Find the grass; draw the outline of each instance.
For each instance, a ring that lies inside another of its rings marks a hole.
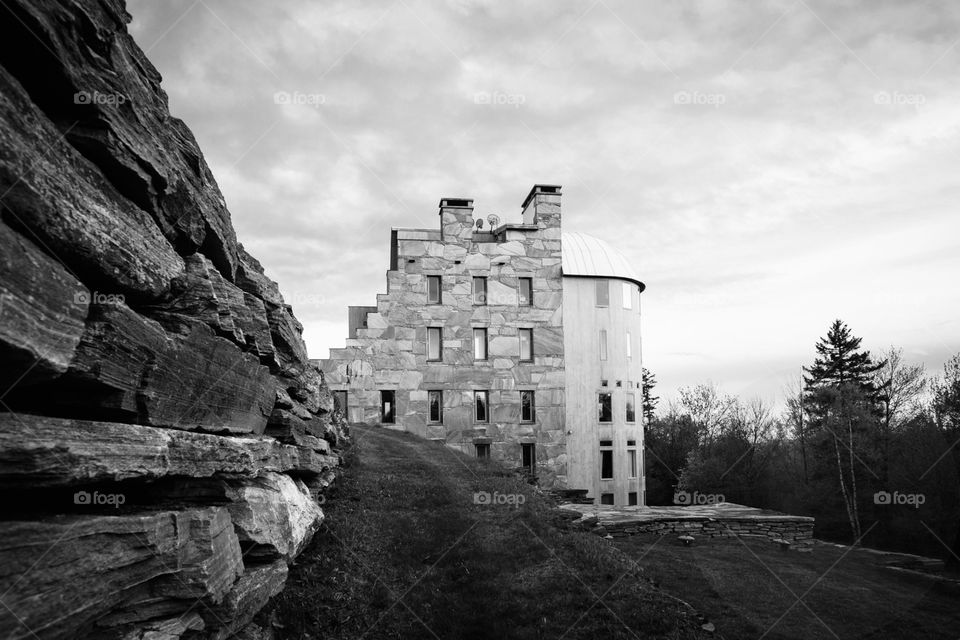
[[[951,638],[960,638],[960,590],[955,584],[938,581],[926,576],[892,571],[882,566],[876,556],[827,545],[815,545],[812,553],[783,552],[769,542],[753,539],[699,539],[693,547],[682,547],[672,537],[636,536],[617,540],[616,546],[635,558],[641,558],[648,576],[666,591],[681,596],[715,624],[719,632],[730,638],[808,639],[825,638]]]
[[[653,587],[640,567],[604,538],[562,527],[551,502],[523,481],[488,464],[462,456],[443,446],[392,431],[360,428],[354,431],[356,443],[337,489],[325,505],[326,523],[292,570],[285,590],[275,601],[271,615],[280,638],[560,638],[709,638],[691,608]],[[474,504],[476,491],[523,497],[521,506]]]

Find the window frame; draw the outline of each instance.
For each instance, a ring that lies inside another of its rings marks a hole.
[[[535,390],[521,390],[520,393],[520,413],[521,423],[534,423],[536,420],[536,407]],[[529,417],[524,417],[524,397],[529,396]]]
[[[533,287],[533,277],[518,277],[518,306],[533,306],[533,300],[534,296]],[[525,283],[528,287],[526,302],[524,300],[524,292],[523,290]]]
[[[473,413],[474,423],[481,424],[486,424],[490,422],[490,413],[489,390],[474,390]],[[478,401],[482,398],[483,400],[484,419],[478,417],[480,405]]]
[[[521,467],[533,475],[536,475],[537,456],[536,455],[536,443],[521,443]]]
[[[622,302],[622,306],[624,310],[632,310],[633,308],[632,294],[633,290],[633,284],[626,282],[621,282]]]
[[[610,307],[610,293],[609,280],[605,279],[597,279],[595,282],[595,307]]]
[[[442,283],[442,276],[438,275],[426,275],[427,283],[427,304],[443,304]],[[436,281],[436,299],[433,299],[431,293],[431,285]]]
[[[625,411],[625,422],[631,424],[636,423],[636,394],[631,392],[626,394]]]
[[[443,412],[444,408],[443,395],[443,390],[428,390],[428,424],[443,424]],[[434,406],[433,401],[434,396],[439,398],[438,406],[438,415],[436,419],[434,417],[433,410]]]
[[[396,398],[396,390],[384,389],[380,389],[380,418],[381,424],[396,424],[397,403]],[[388,403],[386,394],[390,394],[390,399],[389,403],[390,409],[389,415],[390,419],[387,420],[388,415],[386,409]]]
[[[427,362],[443,362],[443,327],[427,327]],[[437,335],[437,350],[436,357],[431,357],[431,335],[433,334]]]
[[[474,361],[485,361],[489,360],[489,344],[488,329],[485,327],[473,327],[473,349]],[[478,349],[478,345],[482,345],[483,356],[479,358],[477,354]],[[478,343],[478,334],[482,336],[482,341]]]
[[[610,392],[598,392],[598,407],[597,422],[601,424],[609,424],[613,423],[613,407],[612,398],[613,394]],[[606,413],[608,420],[603,420],[604,414],[604,396],[607,400]]]
[[[518,328],[519,352],[519,362],[534,362],[534,343],[533,328]],[[524,357],[523,349],[524,343],[524,336],[527,336],[529,354],[528,357]]]
[[[631,332],[627,330],[626,335],[626,355],[627,359],[632,359],[632,339]]]
[[[488,303],[488,278],[485,276],[472,276],[472,293],[473,305],[478,306],[486,306]],[[480,285],[479,289],[483,291],[478,290],[478,283]]]
[[[638,478],[638,474],[639,468],[636,448],[628,448],[628,478],[633,479]]]
[[[614,451],[612,446],[604,446],[602,440],[599,450],[600,454],[599,475],[601,481],[610,481],[614,480]],[[605,472],[609,472],[609,475],[605,475]]]
[[[490,443],[474,443],[476,457],[481,460],[489,460],[491,457],[491,447]]]
[[[608,346],[607,333],[606,329],[599,329],[599,341],[600,361],[608,361]]]

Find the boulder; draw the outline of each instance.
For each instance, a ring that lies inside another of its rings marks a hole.
[[[211,626],[217,627],[217,632],[209,636],[210,640],[224,640],[233,637],[234,633],[247,626],[259,610],[265,606],[270,599],[281,591],[285,583],[288,572],[287,563],[281,559],[272,563],[248,568],[234,586],[220,605],[214,606],[203,612],[211,620]]]

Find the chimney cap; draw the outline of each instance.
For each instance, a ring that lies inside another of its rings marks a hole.
[[[439,205],[440,208],[473,208],[473,199],[469,198],[444,197],[440,200]]]
[[[521,207],[525,209],[531,200],[533,199],[535,195],[542,194],[561,195],[561,185],[535,184],[525,199]]]

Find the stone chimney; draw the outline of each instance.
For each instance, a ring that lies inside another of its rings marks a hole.
[[[560,226],[561,206],[561,185],[542,185],[538,184],[533,187],[522,205],[523,213],[522,212],[523,223],[531,225],[535,224],[543,228]]]
[[[474,228],[473,208],[473,200],[462,198],[442,198],[439,203],[441,220],[440,224],[442,242],[466,244],[471,241]]]

